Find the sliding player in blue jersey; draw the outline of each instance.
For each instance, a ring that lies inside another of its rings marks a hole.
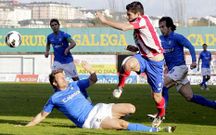
[[[187,78],[188,69],[185,62],[184,53],[184,47],[188,49],[189,49],[192,58],[192,62],[190,66],[191,69],[196,68],[196,59],[195,50],[192,44],[182,35],[174,32],[176,30],[176,26],[174,25],[173,20],[169,17],[162,17],[159,21],[159,27],[162,34],[160,37],[162,44],[163,49],[164,47],[164,52],[165,62],[168,69],[168,73],[164,78],[164,82],[165,86],[163,89],[163,94],[165,98],[166,101],[168,101],[167,96],[168,98],[168,88],[169,88],[175,85],[178,92],[188,101],[216,109],[216,103],[215,101],[211,101],[199,95],[193,94],[193,92],[191,88],[189,80]]]
[[[207,50],[207,44],[203,44],[203,51],[200,53],[198,61],[198,72],[199,70],[200,59],[202,61],[201,70],[201,72],[203,79],[200,85],[201,87],[201,89],[209,90],[209,88],[208,88],[206,83],[207,83],[209,79],[210,81],[210,73],[211,75],[210,68],[212,58],[211,56],[211,52]]]
[[[69,83],[65,80],[65,77],[62,70],[53,70],[49,77],[50,83],[56,91],[49,99],[41,112],[31,121],[26,125],[27,127],[34,126],[39,123],[43,120],[51,113],[54,108],[58,109],[60,111],[77,126],[81,128],[109,129],[119,129],[132,131],[155,132],[162,131],[169,132],[173,132],[176,128],[170,126],[163,128],[156,128],[147,126],[140,124],[134,123],[130,123],[120,118],[124,116],[135,112],[135,106],[129,103],[120,103],[116,104],[112,103],[111,104],[99,103],[95,105],[88,101],[82,93],[90,86],[97,82],[97,77],[95,72],[90,65],[86,62],[82,62],[82,66],[86,71],[90,73],[89,78]]]

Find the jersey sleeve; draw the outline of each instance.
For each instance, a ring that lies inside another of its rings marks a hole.
[[[132,25],[133,25],[134,29],[139,29],[147,27],[146,26],[145,20],[142,18],[138,18],[134,21],[129,23]]]
[[[182,35],[178,35],[176,38],[177,41],[179,45],[181,45],[189,49],[190,54],[192,58],[192,62],[196,62],[196,55],[194,46],[191,44],[189,40]]]
[[[79,80],[77,83],[77,84],[81,91],[87,89],[90,85],[89,79],[81,79],[83,80]]]
[[[71,35],[67,34],[69,33],[64,32],[64,34],[63,34],[65,39],[66,39],[68,42],[70,38],[71,40]]]
[[[50,98],[45,105],[43,109],[43,111],[48,112],[48,113],[52,112],[52,111],[54,107],[54,105],[51,98]]]

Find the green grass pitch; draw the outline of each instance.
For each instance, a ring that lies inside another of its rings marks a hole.
[[[54,110],[49,117],[37,126],[28,128],[26,127],[15,127],[19,124],[24,125],[34,116],[41,111],[48,98],[53,93],[49,84],[34,84],[12,83],[0,83],[0,135],[81,135],[79,134],[86,135],[92,134],[97,135],[126,135],[124,134],[133,135],[144,134],[148,135],[157,134],[169,134],[167,133],[150,133],[134,132],[110,130],[81,129],[74,126],[74,124],[58,111]],[[170,99],[167,111],[166,120],[162,124],[163,126],[170,125],[178,126],[174,135],[216,135],[216,110],[201,106],[185,101],[183,97],[173,89],[169,89]],[[147,125],[151,125],[150,120],[146,116],[147,113],[152,113],[156,112],[155,105],[151,97],[151,91],[148,85],[126,85],[125,90],[121,98],[117,100],[112,98],[112,91],[116,86],[112,84],[96,84],[88,89],[89,94],[93,102],[96,103],[100,102],[109,103],[129,102],[135,105],[137,110],[135,114],[128,118],[128,121],[146,124]],[[201,91],[198,86],[192,86],[194,93],[202,95],[212,100],[216,100],[216,86],[210,86],[210,91]]]

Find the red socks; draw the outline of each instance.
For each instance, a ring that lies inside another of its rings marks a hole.
[[[125,82],[127,78],[130,74],[130,71],[125,71],[122,67],[122,71],[120,71],[119,76],[119,80],[118,87],[119,87],[123,88],[125,84]]]
[[[165,114],[165,101],[163,97],[162,100],[158,103],[156,103],[156,105],[158,112],[158,116],[163,117]]]

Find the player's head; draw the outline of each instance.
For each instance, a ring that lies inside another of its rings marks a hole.
[[[135,1],[131,3],[126,6],[127,14],[127,18],[129,22],[131,22],[135,20],[135,19],[141,15],[144,15],[144,9],[143,5],[139,2],[137,1]]]
[[[205,44],[202,45],[204,51],[205,50],[206,52],[207,48],[207,44],[203,43]]]
[[[50,26],[55,34],[56,33],[59,31],[60,25],[59,20],[54,18],[55,19],[51,19],[50,22]]]
[[[176,24],[175,26],[171,17],[163,16],[165,17],[162,17],[159,21],[159,26],[161,33],[165,36],[169,35],[169,33],[176,30]]]
[[[66,88],[67,86],[67,81],[66,81],[64,73],[62,69],[56,69],[58,70],[53,70],[49,76],[49,79],[50,83],[54,89],[58,89],[59,90],[63,88]]]

